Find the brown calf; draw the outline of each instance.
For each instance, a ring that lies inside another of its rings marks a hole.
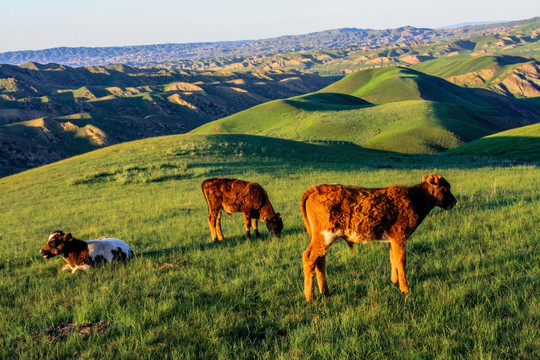
[[[310,302],[313,298],[313,274],[316,270],[319,291],[324,295],[329,295],[325,272],[325,255],[330,245],[338,238],[344,238],[351,248],[354,243],[374,241],[381,241],[389,243],[391,268],[391,282],[399,284],[400,289],[405,295],[409,293],[405,270],[406,257],[405,252],[406,241],[435,205],[450,211],[456,204],[456,200],[450,191],[450,184],[438,174],[423,175],[421,184],[410,187],[395,185],[384,188],[365,188],[354,186],[333,185],[325,184],[316,186],[305,191],[301,199],[301,209],[305,225],[310,238],[310,244],[303,254],[305,298]]]
[[[253,225],[255,237],[259,238],[258,225],[257,220],[263,221],[272,235],[279,236],[283,228],[283,223],[279,213],[275,213],[266,192],[259,184],[235,179],[213,178],[202,182],[201,187],[209,208],[208,222],[213,241],[223,241],[224,237],[221,228],[221,210],[223,210],[229,215],[234,212],[240,212],[244,214],[244,223],[247,239],[251,239],[250,230],[250,225]]]

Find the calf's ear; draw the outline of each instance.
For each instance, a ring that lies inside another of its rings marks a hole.
[[[422,182],[426,182],[428,178],[429,177],[425,174],[423,174],[422,177]]]
[[[428,177],[427,182],[435,186],[438,186],[439,184],[439,180],[441,177],[440,175],[436,174],[430,174],[429,179]]]

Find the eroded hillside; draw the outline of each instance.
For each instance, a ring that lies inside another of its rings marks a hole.
[[[179,71],[151,69],[141,69],[123,66],[73,68],[56,64],[43,65],[35,63],[28,63],[21,66],[0,65],[0,163],[3,175],[44,164],[97,148],[126,141],[156,136],[183,133],[209,121],[218,119],[267,101],[307,93],[322,88],[334,80],[298,71],[258,71],[250,73],[224,71],[214,72]]]

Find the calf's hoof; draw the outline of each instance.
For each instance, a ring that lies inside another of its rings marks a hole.
[[[410,292],[408,287],[406,288],[400,288],[401,292],[406,295],[408,295]]]

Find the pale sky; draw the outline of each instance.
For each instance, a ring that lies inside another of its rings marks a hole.
[[[3,0],[0,7],[0,52],[19,50],[33,50],[64,46],[75,47],[117,46],[260,39],[288,35],[296,35],[319,31],[346,27],[380,29],[408,26],[435,28],[468,22],[520,20],[540,16],[540,0],[360,0],[231,0],[225,1],[211,0]]]

